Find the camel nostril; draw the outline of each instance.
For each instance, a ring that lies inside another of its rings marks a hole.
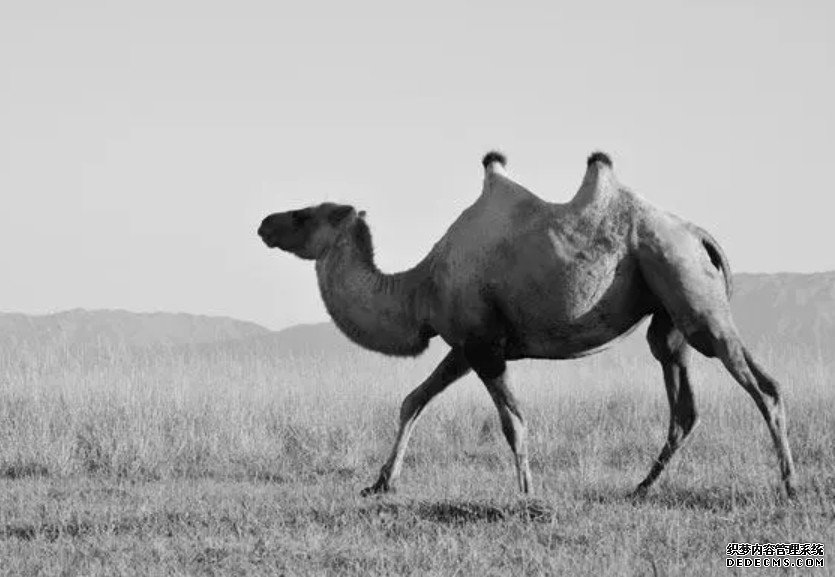
[[[257,231],[258,235],[264,238],[271,234],[271,228],[269,220],[269,216],[261,222]]]
[[[262,223],[259,227],[257,233],[261,239],[267,246],[272,248],[274,245],[274,239],[270,238],[272,237],[269,227]]]

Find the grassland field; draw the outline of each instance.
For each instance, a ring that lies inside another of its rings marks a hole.
[[[755,575],[756,570],[725,567],[728,542],[822,542],[827,550],[825,569],[767,569],[765,575],[832,575],[835,546],[835,367],[812,355],[786,349],[758,350],[760,360],[784,385],[788,404],[790,435],[800,479],[800,497],[789,503],[780,495],[776,459],[767,430],[752,401],[715,361],[698,360],[694,380],[702,424],[648,497],[635,501],[628,496],[658,453],[666,437],[668,410],[660,369],[649,356],[629,359],[614,352],[572,362],[519,362],[511,365],[529,425],[535,496],[524,500],[515,488],[511,457],[488,394],[471,375],[451,388],[427,409],[413,436],[397,494],[361,499],[358,491],[374,480],[395,435],[400,400],[429,373],[442,351],[435,349],[422,359],[393,361],[373,354],[286,356],[264,344],[243,342],[236,346],[150,350],[146,352],[10,351],[0,354],[0,575]]]

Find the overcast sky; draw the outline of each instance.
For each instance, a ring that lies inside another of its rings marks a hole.
[[[481,190],[480,155],[493,146],[508,153],[510,175],[548,200],[567,201],[581,182],[586,154],[598,148],[612,153],[620,180],[655,203],[704,226],[722,242],[735,271],[814,271],[835,269],[835,190],[829,170],[835,159],[835,2],[737,1],[687,2],[326,2],[226,1],[34,1],[0,3],[0,310],[41,313],[77,307],[223,314],[276,327],[325,319],[312,264],[264,247],[254,232],[265,214],[329,200],[348,202],[368,211],[381,269],[392,272],[414,265]]]

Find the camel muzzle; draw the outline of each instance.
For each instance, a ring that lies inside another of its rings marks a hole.
[[[274,233],[274,232],[267,222],[267,219],[265,219],[258,228],[257,233],[267,247],[271,248],[275,248],[279,247],[279,241]]]

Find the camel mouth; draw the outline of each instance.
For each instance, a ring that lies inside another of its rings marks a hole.
[[[261,237],[263,242],[267,247],[271,249],[275,248],[279,248],[277,241],[273,239],[263,236]]]

